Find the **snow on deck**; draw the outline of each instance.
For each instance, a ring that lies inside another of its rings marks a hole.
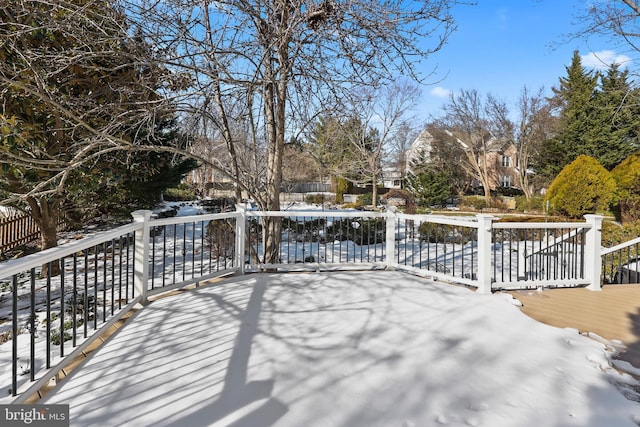
[[[631,389],[614,383],[634,384],[632,377],[619,374],[610,367],[610,355],[603,345],[571,330],[544,326],[523,314],[507,294],[481,295],[469,290],[397,272],[367,272],[264,274],[240,276],[153,302],[134,317],[41,403],[70,403],[71,426],[344,426],[525,426],[635,426],[640,419],[640,405],[622,396]]]

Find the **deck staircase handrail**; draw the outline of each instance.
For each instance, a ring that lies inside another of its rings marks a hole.
[[[548,227],[545,222],[545,227],[539,226],[538,228],[547,230],[552,229],[573,228],[572,230],[558,237],[554,237],[552,242],[550,241],[548,233],[545,237],[546,242],[535,250],[529,253],[527,251],[525,246],[524,250],[518,253],[520,259],[518,275],[520,277],[525,277],[526,273],[525,268],[529,259],[537,255],[547,253],[549,250],[564,244],[571,239],[576,237],[589,228],[590,227],[585,227],[583,223],[552,223],[554,227]]]
[[[601,251],[601,255],[604,256],[609,254],[615,252],[625,249],[629,247],[640,243],[640,237],[631,240],[617,245],[609,248],[603,248]]]

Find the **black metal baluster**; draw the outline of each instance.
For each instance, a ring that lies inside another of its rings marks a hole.
[[[107,287],[108,281],[107,277],[108,259],[107,242],[103,242],[103,260],[102,264],[103,276],[103,323],[106,322],[107,312]]]
[[[18,352],[18,284],[17,275],[14,273],[12,283],[12,310],[13,314],[12,319],[12,386],[11,391],[13,396],[17,396],[17,391],[18,361],[19,359]]]
[[[155,266],[156,252],[155,248],[156,244],[156,238],[155,238],[157,227],[151,227],[151,243],[150,265],[151,287],[152,290],[155,289]]]
[[[74,253],[72,259],[73,264],[72,297],[72,308],[71,312],[72,318],[72,347],[75,348],[77,344],[76,338],[77,336],[77,282],[78,278],[77,269],[77,253]]]
[[[111,276],[111,287],[110,291],[111,297],[111,315],[113,316],[115,312],[114,308],[115,304],[115,241],[113,238],[111,241],[111,270],[110,268]]]
[[[35,268],[32,268],[30,274],[30,316],[29,320],[30,332],[30,380],[33,381],[35,380],[35,350],[36,328],[35,295]],[[17,315],[17,312],[14,312],[14,315]],[[15,336],[14,339],[18,339]]]
[[[65,336],[64,332],[65,304],[65,277],[64,258],[61,258],[59,261],[61,265],[60,276],[60,331],[60,358],[64,357],[64,346]]]
[[[46,354],[46,367],[48,370],[51,366],[51,271],[52,265],[50,261],[47,265],[46,292]]]
[[[88,256],[89,249],[87,248],[84,252],[84,259],[83,290],[84,294],[83,305],[83,337],[86,339],[88,336],[88,313],[89,309],[88,304],[89,297],[88,290],[88,276],[89,272],[88,271],[89,267]]]

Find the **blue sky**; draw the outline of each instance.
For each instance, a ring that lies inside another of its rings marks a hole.
[[[570,63],[574,50],[578,50],[583,58],[583,66],[603,67],[602,60],[609,61],[613,58],[619,62],[629,60],[624,51],[624,46],[617,46],[612,42],[603,38],[592,37],[587,40],[570,40],[569,33],[578,31],[577,18],[586,9],[589,0],[477,0],[477,5],[459,5],[453,11],[458,27],[442,50],[432,55],[423,65],[425,73],[437,66],[436,74],[428,80],[435,83],[423,88],[423,95],[418,110],[419,119],[427,121],[430,115],[437,116],[451,91],[457,92],[463,89],[477,89],[483,96],[489,93],[510,103],[514,103],[525,85],[533,92],[544,85],[547,93],[551,94],[551,87],[557,85],[559,78],[566,75],[566,66]]]

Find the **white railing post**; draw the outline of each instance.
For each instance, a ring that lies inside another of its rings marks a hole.
[[[131,213],[134,223],[142,223],[142,228],[136,231],[134,261],[134,288],[136,293],[141,299],[142,304],[147,304],[147,286],[149,279],[149,259],[150,247],[149,243],[150,231],[150,219],[153,211],[145,210],[138,210]]]
[[[395,240],[396,212],[396,208],[391,206],[387,208],[385,217],[386,223],[385,243],[386,261],[386,267],[389,271],[395,268]]]
[[[239,274],[245,274],[245,265],[246,235],[246,210],[244,206],[237,204],[236,207],[236,211],[240,214],[236,216],[235,233],[235,240],[236,260],[236,264],[239,269]]]
[[[585,274],[590,283],[586,288],[593,291],[598,291],[602,290],[601,284],[602,262],[601,260],[602,224],[604,217],[600,215],[589,214],[584,216],[587,223],[591,225],[586,235],[584,262]]]
[[[492,292],[491,273],[491,255],[492,233],[492,222],[494,218],[493,216],[485,214],[478,214],[476,216],[478,224],[477,237],[478,235],[478,264],[477,279],[478,283],[477,292],[484,294],[489,294]]]

